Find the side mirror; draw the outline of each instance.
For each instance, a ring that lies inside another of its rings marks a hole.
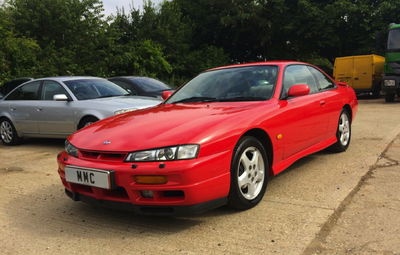
[[[173,93],[173,91],[169,90],[165,91],[163,91],[161,97],[165,100],[169,98]]]
[[[337,83],[336,81],[337,85],[347,87],[348,85],[348,83],[344,82],[337,81]]]
[[[310,93],[310,89],[308,85],[306,84],[297,84],[299,85],[294,85],[291,87],[290,88],[287,95],[289,96],[287,97],[295,97],[307,95]]]
[[[64,94],[57,94],[53,96],[53,100],[56,101],[69,101],[68,97]]]

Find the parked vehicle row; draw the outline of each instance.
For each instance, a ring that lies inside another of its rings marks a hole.
[[[129,111],[153,106],[161,103],[161,99],[137,96],[131,96],[128,91],[105,79],[93,77],[52,77],[40,79],[32,80],[17,87],[0,100],[0,136],[3,143],[7,145],[12,145],[18,143],[22,137],[37,137],[64,138],[75,131],[101,119]]]
[[[269,178],[279,173],[301,158],[326,148],[336,152],[344,152],[351,142],[351,124],[355,117],[358,104],[354,90],[345,83],[335,81],[315,66],[299,62],[281,62],[266,62],[220,67],[203,72],[171,95],[166,101],[154,107],[121,114],[99,121],[76,132],[67,139],[64,151],[58,155],[58,171],[67,195],[77,201],[127,209],[146,214],[166,214],[197,213],[224,205],[241,210],[252,208],[260,202],[264,195]]]

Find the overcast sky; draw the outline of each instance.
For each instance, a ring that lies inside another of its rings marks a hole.
[[[129,11],[131,6],[133,5],[136,8],[141,8],[143,5],[143,0],[103,0],[105,12],[106,15],[110,15],[111,14],[116,13],[117,6],[119,8],[124,7],[125,11]],[[157,4],[163,1],[161,0],[152,0],[153,3]]]

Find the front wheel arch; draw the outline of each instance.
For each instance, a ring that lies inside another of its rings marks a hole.
[[[87,122],[90,121],[95,122],[99,120],[100,119],[93,115],[87,115],[83,117],[82,117],[79,122],[77,126],[77,130],[78,130],[84,127]]]
[[[270,170],[270,174],[272,177],[273,173],[272,171],[273,159],[273,155],[274,155],[273,151],[273,147],[271,139],[268,133],[262,129],[258,128],[254,128],[245,132],[238,140],[238,141],[235,146],[236,149],[237,145],[237,144],[240,140],[241,139],[246,136],[251,136],[255,138],[260,141],[264,148],[266,152]]]

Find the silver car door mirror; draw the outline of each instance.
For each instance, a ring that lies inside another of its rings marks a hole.
[[[64,94],[57,94],[53,96],[53,100],[56,101],[69,101],[68,97]]]

